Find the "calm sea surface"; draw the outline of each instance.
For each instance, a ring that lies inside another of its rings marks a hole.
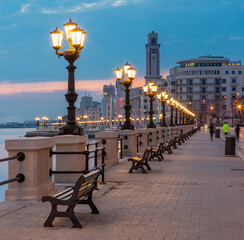
[[[9,129],[0,129],[0,159],[3,158],[7,157],[8,155],[7,151],[5,149],[5,140],[10,139],[16,139],[22,137],[26,134],[27,131],[33,131],[33,128],[13,128]],[[0,181],[7,180],[8,178],[8,162],[4,162],[0,163]],[[4,192],[6,188],[7,190],[7,185],[2,185],[4,186],[0,186],[0,202],[4,200]]]

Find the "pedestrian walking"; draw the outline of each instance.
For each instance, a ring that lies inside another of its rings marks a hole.
[[[239,138],[240,130],[239,124],[237,124],[235,129],[236,137],[236,141],[239,142]]]
[[[229,131],[229,125],[226,123],[224,123],[223,128],[224,135],[227,136]]]
[[[212,142],[213,140],[213,136],[215,129],[214,124],[211,122],[209,126],[210,132],[210,138]]]

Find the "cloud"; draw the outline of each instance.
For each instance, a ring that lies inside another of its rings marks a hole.
[[[98,10],[106,8],[117,7],[119,7],[128,4],[128,0],[103,0],[101,1],[97,1],[89,3],[81,3],[71,8],[63,7],[58,7],[60,8],[56,10],[52,10],[44,8],[42,11],[42,13],[47,14],[52,14],[68,12],[72,12],[76,13],[88,10]],[[136,4],[142,1],[143,0],[134,0],[129,3]]]
[[[117,0],[115,1],[111,4],[115,7],[121,6],[127,3],[127,0]]]
[[[26,4],[22,6],[20,11],[22,12],[20,13],[26,13],[28,10],[30,6],[30,4]]]
[[[240,36],[230,36],[229,39],[232,40],[243,40],[244,38],[244,37]]]
[[[53,81],[51,82],[42,82],[20,83],[12,83],[6,82],[0,83],[0,95],[11,95],[23,93],[49,93],[53,92],[62,91],[66,92],[67,90],[67,81]],[[107,85],[112,84],[110,83],[115,84],[115,79],[104,79],[102,80],[77,80],[75,81],[75,85],[76,91],[91,91],[95,92],[99,94],[103,92],[103,87],[106,83]],[[137,77],[133,84],[133,87],[138,87],[143,85],[145,81],[143,77]]]

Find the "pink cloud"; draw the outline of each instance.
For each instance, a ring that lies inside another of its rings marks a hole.
[[[0,95],[7,95],[25,93],[47,93],[59,91],[67,91],[67,81],[53,81],[51,82],[45,82],[17,83],[10,83],[8,82],[0,83]],[[76,80],[75,85],[76,90],[83,91],[81,90],[91,91],[99,93],[101,93],[103,89],[103,85],[115,84],[115,79],[107,79],[105,80]],[[143,77],[139,77],[135,79],[133,83],[133,87],[139,87],[143,85],[145,81]]]

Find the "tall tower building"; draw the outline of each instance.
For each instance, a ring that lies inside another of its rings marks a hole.
[[[157,83],[161,80],[162,76],[160,74],[160,44],[158,44],[158,33],[155,33],[153,30],[152,32],[148,34],[148,43],[145,45],[146,49],[146,73],[145,78],[146,84],[151,80],[156,83]]]

